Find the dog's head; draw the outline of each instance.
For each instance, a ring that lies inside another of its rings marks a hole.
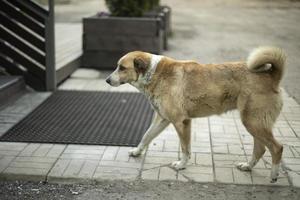
[[[117,67],[115,71],[107,77],[106,82],[112,86],[116,87],[122,84],[129,83],[131,83],[137,81],[140,74],[144,74],[148,69],[150,65],[151,58],[151,54],[144,52],[136,51],[128,53],[121,58],[119,59]]]

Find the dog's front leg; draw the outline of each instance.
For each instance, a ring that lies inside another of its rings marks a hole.
[[[176,130],[180,139],[180,142],[182,151],[182,155],[180,160],[172,163],[172,167],[173,167],[178,170],[186,168],[186,165],[191,155],[191,144],[190,146],[191,140],[191,119],[185,119],[185,120],[175,123],[174,124]]]
[[[164,130],[170,123],[168,120],[161,118],[161,116],[157,113],[155,111],[155,114],[152,123],[146,132],[138,146],[138,147],[135,148],[129,151],[129,155],[132,156],[139,156],[145,148],[146,146],[150,144],[150,142]]]

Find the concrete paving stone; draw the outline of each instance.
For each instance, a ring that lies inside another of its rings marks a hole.
[[[291,158],[295,157],[294,153],[291,151],[290,146],[286,145],[284,145],[283,151],[283,155],[281,156],[286,157],[293,157]]]
[[[0,150],[0,155],[9,156],[17,156],[20,152],[21,151],[7,150]]]
[[[66,149],[67,150],[105,150],[106,146],[94,145],[79,145],[75,144],[77,145],[73,144],[75,145],[68,145]]]
[[[155,151],[163,151],[164,144],[164,140],[158,140],[157,139],[153,140],[150,144],[149,143],[148,150]]]
[[[231,138],[217,137],[219,138],[213,137],[212,140],[213,143],[220,143],[235,144],[240,144],[240,139],[238,138]]]
[[[265,169],[253,168],[251,172],[252,177],[270,177],[271,171],[270,169]],[[280,170],[278,178],[279,177],[286,177],[282,172],[282,170]]]
[[[10,167],[6,168],[3,172],[5,174],[10,174],[27,175],[42,175],[46,176],[48,172],[48,169],[44,168],[33,168],[17,167]]]
[[[49,174],[49,177],[61,177],[71,161],[71,159],[58,159],[57,161],[51,170]]]
[[[116,166],[120,168],[129,168],[140,169],[141,167],[141,163],[133,163],[121,161],[107,161],[101,160],[99,164],[100,168],[102,166],[109,166],[113,167]]]
[[[108,179],[120,179],[124,180],[129,179],[134,179],[139,175],[139,171],[138,169],[130,168],[119,167],[103,166],[98,166],[94,174],[93,178]]]
[[[15,157],[16,156],[0,156],[0,173],[7,168],[12,161]]]
[[[116,157],[119,150],[119,147],[113,146],[108,146],[105,150],[101,160],[115,160]]]
[[[243,146],[240,144],[236,145],[228,145],[229,153],[232,154],[244,155],[245,153]]]
[[[130,157],[129,156],[128,152],[133,148],[131,147],[120,147],[116,156],[115,160],[118,161],[126,161],[128,162]]]
[[[197,173],[199,174],[191,173],[192,174],[186,173],[185,176],[189,178],[189,179],[194,181],[196,182],[205,183],[210,182],[214,182],[214,178],[213,174],[203,174]]]
[[[83,154],[94,155],[92,154],[99,155],[99,154],[102,155],[104,151],[105,150],[99,149],[67,149],[62,153],[67,154]]]
[[[276,183],[271,183],[270,181],[270,177],[253,177],[253,184],[260,185],[278,186],[288,186],[291,184],[288,181],[288,179],[286,177],[278,178]]]
[[[192,179],[189,179],[186,177],[178,173],[177,176],[177,181],[186,182],[190,181]]]
[[[53,145],[53,146],[47,154],[46,157],[54,157],[56,158],[60,156],[66,147],[66,145],[60,144],[57,144]]]
[[[212,148],[214,153],[219,153],[228,154],[229,152],[227,144],[223,144],[225,145],[221,145],[213,146]]]
[[[147,180],[159,180],[159,170],[161,169],[157,168],[152,168],[154,169],[144,170],[142,172],[141,178]]]
[[[296,135],[293,130],[289,127],[284,128],[282,127],[280,128],[279,128],[281,135],[287,137],[296,137]]]
[[[211,148],[206,146],[202,147],[192,146],[191,149],[192,153],[211,153]]]
[[[179,155],[178,156],[178,152],[170,152],[162,151],[164,152],[156,151],[152,151],[148,150],[147,152],[147,156],[154,157],[169,157],[173,158],[178,159]]]
[[[197,165],[208,166],[212,166],[212,155],[210,154],[198,153],[194,154],[196,155],[196,163]]]
[[[27,145],[21,152],[19,156],[32,156],[33,153],[39,148],[41,144],[35,143],[31,143]]]
[[[240,170],[239,170],[236,168],[231,169],[233,170],[234,182],[234,183],[239,184],[252,184],[251,173],[249,172],[244,172]]]
[[[168,157],[160,157],[150,156],[146,156],[145,161],[145,163],[150,164],[159,164],[164,165],[169,164],[173,162],[179,160],[174,158]]]
[[[259,161],[255,166],[255,168],[264,169],[266,168],[264,161],[261,159]],[[250,158],[250,156],[248,160],[252,159]]]
[[[233,121],[234,126],[230,126],[230,123],[229,125],[227,121],[226,124],[224,127],[225,135],[237,136],[238,135],[238,131],[237,127],[236,127],[234,122]]]
[[[286,141],[285,144],[290,146],[299,147],[300,147],[300,141],[296,140],[292,141]]]
[[[222,168],[216,167],[215,170],[216,181],[218,182],[225,183],[232,183],[234,182],[232,169],[230,168]]]
[[[217,133],[217,132],[224,133],[224,129],[223,125],[211,124],[210,126],[210,130],[212,134]]]
[[[300,165],[300,157],[294,158],[288,158],[284,157],[283,159],[285,164],[295,164]]]
[[[4,132],[5,133],[15,124],[13,123],[0,123],[0,138],[3,134],[4,136]]]
[[[28,93],[22,96],[15,101],[12,102],[5,107],[1,112],[2,113],[10,113],[27,114],[35,108],[45,100],[51,93],[49,92],[45,92],[41,93],[37,92],[30,92],[32,93]]]
[[[50,169],[52,167],[53,163],[46,163],[30,162],[23,162],[25,161],[20,162],[12,161],[9,165],[9,167],[27,168],[40,169]]]
[[[213,174],[213,170],[212,167],[201,166],[197,165],[189,165],[185,168],[187,169],[181,170],[180,169],[180,173],[184,174],[188,173],[186,174]]]
[[[210,147],[210,141],[197,141],[193,140],[195,141],[191,141],[191,145],[192,149],[194,147]]]
[[[296,172],[300,172],[300,165],[298,164],[287,164],[286,166],[291,170]]]
[[[235,139],[233,140],[239,139],[239,134],[235,133],[236,134],[231,134],[225,133],[227,134],[221,133],[213,133],[212,136],[213,139],[221,139],[226,138],[227,140],[230,139]]]
[[[65,177],[78,177],[80,171],[84,163],[84,160],[77,159],[75,160],[71,160],[68,166],[64,172],[62,176]]]
[[[49,151],[50,151],[53,146],[53,144],[42,144],[33,152],[32,156],[46,156]]]
[[[100,160],[102,156],[102,154],[83,154],[67,153],[63,153],[60,157],[60,158],[65,159],[83,159],[96,160]]]
[[[296,173],[296,172],[289,171],[288,174],[292,183],[293,186],[296,187],[300,188],[300,173]]]
[[[142,170],[147,170],[155,168],[159,168],[160,166],[160,164],[150,164],[144,163],[142,167]]]
[[[168,167],[161,167],[160,170],[159,175],[159,179],[160,181],[165,180],[172,180],[170,181],[174,180],[173,181],[177,180],[177,172],[174,170]]]
[[[19,162],[28,162],[43,163],[54,163],[56,160],[56,158],[44,157],[34,157],[30,156],[32,157],[28,156],[17,156],[14,161]]]
[[[9,123],[16,123],[22,119],[23,117],[24,119],[25,114],[21,113],[10,113],[2,114],[0,111],[0,124]]]
[[[21,151],[28,145],[28,143],[14,142],[0,142],[0,150],[6,150]]]
[[[167,140],[165,140],[165,142],[164,146],[163,151],[173,151],[177,152],[180,148],[179,146],[179,142],[175,142]]]
[[[231,168],[235,167],[236,164],[240,162],[240,161],[224,160],[222,161],[214,160],[214,165],[217,167]]]
[[[143,154],[137,157],[129,157],[129,161],[127,162],[132,163],[142,163],[144,159],[145,154],[143,152]]]

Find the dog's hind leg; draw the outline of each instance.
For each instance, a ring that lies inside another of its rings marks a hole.
[[[252,157],[250,161],[248,162],[242,162],[237,164],[237,168],[243,171],[251,171],[252,169],[257,163],[261,157],[262,157],[266,150],[265,147],[265,145],[260,142],[259,139],[255,139],[254,137],[254,144]]]
[[[170,123],[168,120],[162,118],[159,114],[155,112],[154,117],[152,123],[146,132],[138,146],[139,147],[134,148],[129,151],[129,155],[132,156],[138,156],[142,153],[146,146],[148,146],[152,140],[162,132]]]
[[[186,119],[180,122],[174,123],[174,125],[180,139],[180,142],[182,151],[182,155],[180,160],[172,163],[172,167],[173,167],[178,170],[186,168],[186,165],[191,155],[191,119]]]
[[[260,143],[268,148],[271,154],[272,158],[271,180],[271,182],[276,182],[279,174],[279,165],[282,157],[283,147],[280,143],[277,142],[272,133],[272,129],[267,127],[261,123],[258,119],[253,119],[252,117],[252,121],[249,117],[247,121],[243,120],[243,122],[247,129],[255,139],[259,141],[259,143]],[[253,163],[249,162],[248,164],[249,166],[248,170],[252,168],[254,166],[253,164],[257,162],[256,159],[258,158],[257,156],[261,157],[264,152],[262,148],[260,151],[256,149],[256,150],[253,151],[257,153],[259,154],[255,155],[255,153],[254,153],[253,157],[254,157]],[[247,167],[244,168],[240,165],[238,168],[243,170]],[[253,147],[257,148],[257,145]]]

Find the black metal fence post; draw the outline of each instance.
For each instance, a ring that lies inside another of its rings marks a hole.
[[[46,21],[45,26],[46,30],[45,34],[46,50],[46,90],[48,91],[52,91],[56,90],[56,76],[55,57],[55,33],[54,6],[54,0],[48,0],[48,3],[49,15]]]

